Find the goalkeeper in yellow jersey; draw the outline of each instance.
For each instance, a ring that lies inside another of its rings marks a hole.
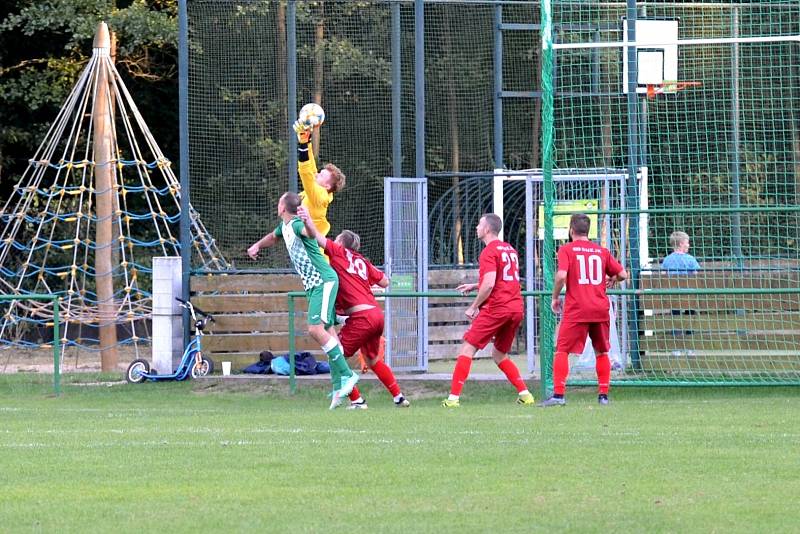
[[[345,185],[346,177],[338,167],[331,163],[326,164],[322,170],[318,172],[310,138],[313,130],[298,120],[293,125],[299,142],[298,151],[298,171],[303,187],[303,192],[299,194],[303,205],[309,213],[316,227],[321,234],[326,236],[330,229],[330,224],[327,218],[327,209],[333,198],[333,194],[342,190]]]

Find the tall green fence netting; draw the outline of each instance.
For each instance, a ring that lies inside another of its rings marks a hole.
[[[800,173],[800,5],[796,2],[636,2],[548,2],[549,20],[543,20],[542,2],[438,1],[425,3],[425,155],[431,225],[430,265],[473,266],[481,249],[472,242],[476,215],[491,208],[493,169],[547,171],[577,178],[537,185],[536,214],[574,210],[581,203],[595,208],[598,238],[625,262],[634,279],[614,301],[616,381],[643,383],[800,383],[800,259],[798,255],[798,180]],[[377,264],[383,263],[383,177],[394,174],[392,123],[392,10],[399,6],[401,78],[401,175],[414,176],[415,148],[414,45],[414,1],[297,1],[297,102],[287,100],[287,2],[188,0],[189,52],[189,132],[191,199],[225,257],[238,269],[287,268],[286,254],[276,248],[254,263],[246,257],[245,248],[275,226],[278,196],[289,188],[288,154],[293,114],[304,103],[319,99],[328,114],[318,149],[320,163],[335,162],[348,175],[348,187],[336,197],[329,212],[334,234],[346,227],[361,234],[364,253]],[[515,248],[535,247],[535,290],[548,287],[558,240],[559,217],[537,218],[535,235],[525,234],[523,207],[505,212]],[[662,270],[674,231],[686,232],[701,269],[690,274]],[[557,324],[540,305],[539,349],[549,356]],[[586,355],[577,356],[573,384],[593,376],[593,365]],[[500,66],[502,113],[496,118],[495,71]],[[523,198],[521,182],[504,184],[506,198]],[[542,24],[549,23],[552,55],[544,54]],[[623,46],[632,19],[637,46]],[[502,148],[497,146],[496,121],[500,120]]]
[[[551,1],[553,68],[542,74],[552,78],[553,114],[544,120],[554,137],[551,166],[558,168],[623,168],[628,176],[621,194],[627,211],[617,211],[619,232],[608,237],[615,253],[624,256],[633,281],[626,287],[637,292],[614,298],[622,356],[618,379],[660,382],[713,383],[797,383],[800,379],[800,311],[798,239],[800,170],[800,5],[795,2],[638,2],[635,6]],[[677,231],[689,235],[690,253],[698,260],[699,268],[672,268],[670,236]],[[633,36],[636,48],[620,44]],[[627,32],[634,19],[635,37]]]

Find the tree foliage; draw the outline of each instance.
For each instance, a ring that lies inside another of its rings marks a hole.
[[[9,0],[0,9],[0,138],[0,194],[5,198],[11,185],[18,179],[91,54],[93,37],[99,22],[106,21],[117,37],[116,64],[160,145],[169,158],[177,159],[177,0],[141,0],[127,1],[101,0]]]

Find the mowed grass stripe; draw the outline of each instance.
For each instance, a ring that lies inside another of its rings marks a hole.
[[[790,530],[800,523],[794,500],[800,489],[796,471],[800,437],[800,390],[790,388],[706,389],[619,389],[612,392],[612,406],[601,410],[591,390],[570,390],[566,407],[545,410],[514,405],[515,391],[504,383],[466,385],[460,410],[446,410],[438,405],[448,384],[425,384],[412,391],[412,408],[396,410],[386,392],[373,383],[362,387],[371,407],[364,412],[327,411],[326,385],[305,387],[291,398],[281,382],[279,389],[255,383],[250,390],[197,382],[92,388],[66,384],[63,398],[50,398],[46,378],[0,376],[0,447],[4,464],[0,474],[0,523],[6,531],[54,530],[65,532],[167,530],[176,531],[313,532],[343,530],[378,532],[542,532],[554,530],[596,532],[625,529],[634,532],[715,531]]]

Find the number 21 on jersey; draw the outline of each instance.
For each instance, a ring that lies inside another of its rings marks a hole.
[[[602,260],[600,256],[594,254],[587,256],[579,254],[576,256],[579,266],[579,276],[578,283],[581,285],[600,285],[604,280],[602,264]]]
[[[519,265],[517,253],[502,252],[501,257],[503,264],[503,270],[502,277],[504,281],[519,281]]]

